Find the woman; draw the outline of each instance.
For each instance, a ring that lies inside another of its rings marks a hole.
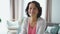
[[[22,30],[21,30],[20,34],[44,34],[45,28],[46,25],[45,20],[40,17],[42,13],[42,8],[41,8],[39,3],[35,1],[31,1],[33,2],[29,2],[26,9],[26,13],[28,17],[29,18],[24,19],[24,22],[22,26]]]

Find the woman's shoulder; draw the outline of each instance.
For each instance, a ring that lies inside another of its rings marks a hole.
[[[46,20],[41,17],[39,17],[38,20],[40,21],[44,21]]]
[[[43,24],[45,24],[46,23],[45,19],[44,19],[40,17],[38,20],[38,23]]]
[[[27,24],[27,19],[29,18],[25,17],[23,18],[22,27],[25,28],[26,28]]]
[[[28,17],[24,17],[23,20],[23,21],[27,21],[28,19]]]
[[[23,24],[27,24],[28,18],[29,17],[24,17],[23,20]]]

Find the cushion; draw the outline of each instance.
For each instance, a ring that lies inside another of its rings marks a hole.
[[[18,28],[19,26],[19,25],[18,21],[7,21],[8,28],[9,27],[14,27]]]
[[[60,23],[59,25],[59,29],[58,34],[60,34]]]
[[[57,25],[53,25],[55,26],[48,26],[45,32],[47,32],[51,34],[57,34],[59,29],[59,26]]]

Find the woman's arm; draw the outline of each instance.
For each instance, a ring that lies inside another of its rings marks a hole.
[[[40,26],[38,33],[39,34],[44,34],[46,26],[46,21],[43,21],[41,25]]]
[[[27,29],[26,26],[27,28],[26,21],[27,20],[24,20],[21,26],[21,32],[18,34],[27,34],[27,30],[25,29]]]
[[[26,26],[22,26],[21,29],[21,30],[20,34],[27,34],[26,28],[23,28]]]

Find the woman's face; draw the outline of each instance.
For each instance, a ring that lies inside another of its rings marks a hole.
[[[28,12],[30,16],[37,16],[38,12],[38,8],[36,7],[34,3],[30,3],[32,4],[29,4],[29,7]]]

